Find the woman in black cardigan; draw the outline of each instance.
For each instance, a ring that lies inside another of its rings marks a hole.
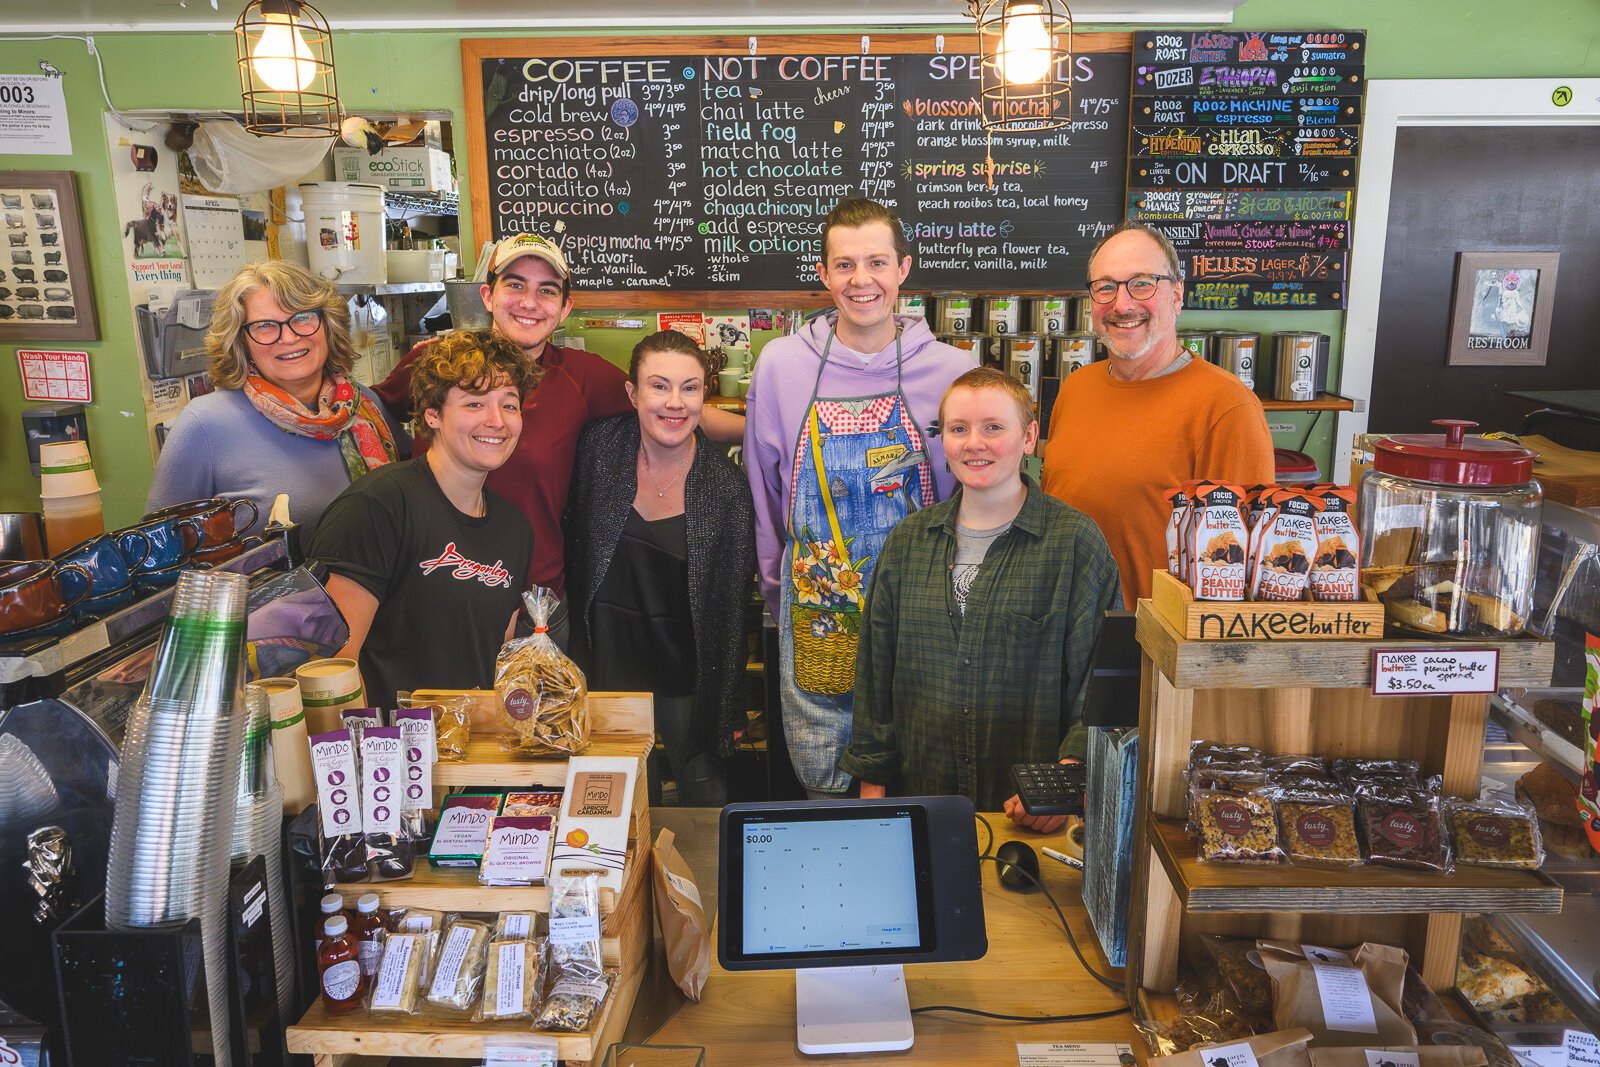
[[[698,428],[711,367],[709,356],[687,336],[669,329],[645,338],[633,351],[627,390],[638,412],[591,422],[580,438],[565,524],[574,658],[584,670],[591,689],[654,692],[656,724],[665,744],[682,805],[720,807],[728,801],[721,758],[732,751],[736,732],[745,728],[743,621],[755,566],[753,509],[745,476]]]

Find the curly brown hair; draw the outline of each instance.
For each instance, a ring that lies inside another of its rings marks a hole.
[[[452,331],[425,347],[413,367],[411,377],[412,409],[419,421],[424,411],[441,409],[451,387],[468,391],[484,391],[503,382],[513,385],[523,399],[539,383],[543,367],[529,359],[519,346],[489,329]]]
[[[246,321],[244,306],[251,293],[265,287],[288,316],[311,310],[320,312],[329,352],[325,368],[348,374],[354,362],[347,303],[329,282],[296,264],[277,259],[244,265],[221,289],[214,300],[212,318],[205,342],[211,379],[218,389],[241,389],[250,372],[251,362],[248,340],[243,328]]]

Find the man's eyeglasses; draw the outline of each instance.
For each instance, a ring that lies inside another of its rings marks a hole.
[[[318,332],[322,324],[322,312],[318,310],[308,310],[295,313],[285,320],[256,320],[244,323],[243,329],[250,338],[260,344],[273,344],[279,342],[285,325],[297,337],[309,337]]]
[[[1110,303],[1115,299],[1118,287],[1125,287],[1130,297],[1136,300],[1147,299],[1155,293],[1160,282],[1175,280],[1174,276],[1161,274],[1139,274],[1125,280],[1103,279],[1094,279],[1089,282],[1088,291],[1093,301],[1102,304]]]

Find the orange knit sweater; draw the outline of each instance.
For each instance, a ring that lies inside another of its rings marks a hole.
[[[1166,527],[1171,511],[1161,494],[1186,479],[1213,478],[1247,487],[1274,479],[1273,447],[1260,400],[1235,377],[1209,363],[1195,361],[1174,372],[1144,381],[1127,382],[1111,379],[1106,361],[1076,371],[1064,382],[1054,408],[1044,455],[1043,490],[1089,515],[1099,525],[1119,565],[1127,607],[1151,595],[1152,571],[1166,568]]]

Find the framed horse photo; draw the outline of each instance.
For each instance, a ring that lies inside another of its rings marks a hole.
[[[100,336],[74,175],[71,171],[0,171],[0,274],[0,340],[52,340],[95,341]]]

